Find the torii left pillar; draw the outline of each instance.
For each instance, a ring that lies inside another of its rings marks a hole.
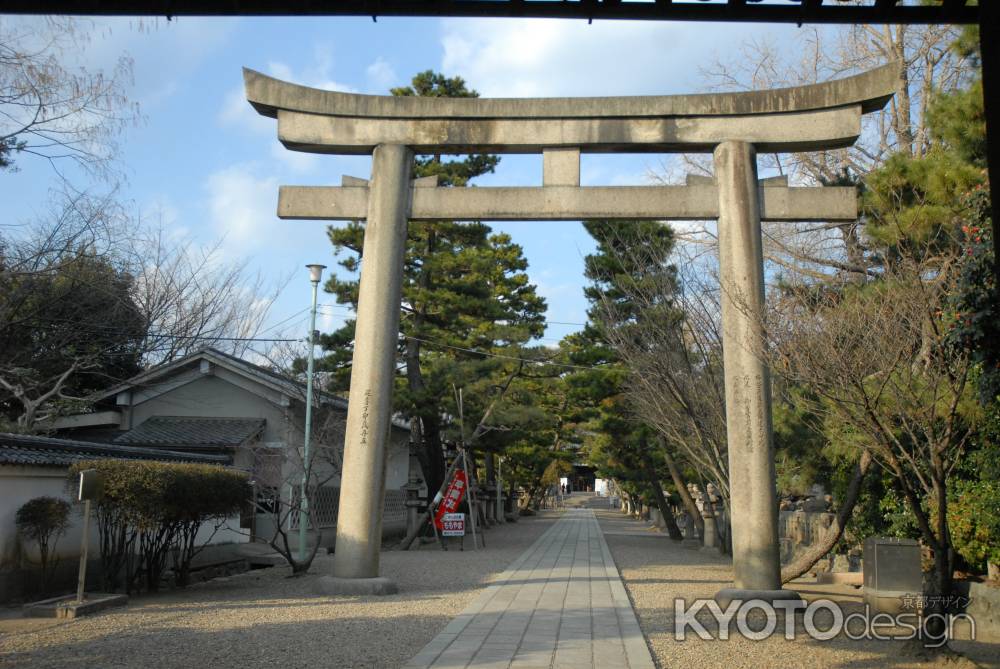
[[[402,275],[410,204],[410,177],[413,153],[403,145],[379,145],[374,150],[361,268],[352,371],[334,559],[334,573],[337,579],[366,579],[370,587],[359,581],[346,584],[346,592],[395,592],[395,585],[378,575],[386,459],[392,410],[391,402],[398,340]]]

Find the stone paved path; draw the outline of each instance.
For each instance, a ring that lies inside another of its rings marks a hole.
[[[603,668],[654,669],[654,664],[606,542],[592,509],[570,509],[447,627],[404,666],[408,669],[564,669]]]

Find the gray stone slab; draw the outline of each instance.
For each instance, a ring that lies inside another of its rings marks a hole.
[[[332,576],[321,576],[315,580],[314,589],[318,594],[329,595],[389,595],[398,593],[398,585],[392,580],[386,577],[356,578],[343,578]]]
[[[489,587],[489,596],[482,595],[404,666],[410,669],[474,668],[479,669],[530,669],[626,667],[630,669],[651,669],[654,665],[609,550],[592,511],[581,509],[569,511]]]
[[[337,529],[336,551],[333,557],[333,572],[338,578],[375,580],[378,576],[387,445],[392,414],[391,394],[395,367],[394,353],[398,337],[400,295],[407,228],[407,207],[412,167],[412,152],[408,147],[386,145],[373,152],[371,186],[368,190],[367,223],[364,235],[365,261],[361,269],[356,332],[345,439]],[[390,591],[374,589],[373,595]]]
[[[491,120],[499,118],[642,118],[761,114],[802,111],[859,104],[866,113],[882,108],[896,90],[898,63],[889,64],[849,77],[820,83],[786,88],[730,93],[654,96],[551,98],[440,98],[361,95],[307,87],[280,80],[246,68],[243,72],[247,100],[262,115],[275,118],[284,110],[336,116],[370,117],[374,120],[388,118],[457,118]]]
[[[414,188],[409,220],[577,220],[602,217],[653,220],[715,219],[719,216],[717,188],[711,185],[681,186],[586,186],[547,185],[543,187],[481,187],[473,189],[429,188]],[[852,221],[857,219],[857,189],[842,187],[761,187],[762,221]],[[369,189],[360,187],[282,186],[279,190],[278,217],[285,219],[310,220],[360,220],[366,218]]]
[[[860,104],[812,111],[740,116],[716,116],[693,118],[515,119],[471,120],[456,118],[428,119],[375,119],[318,115],[283,110],[278,117],[278,138],[287,149],[312,153],[352,155],[370,154],[377,145],[406,145],[419,154],[439,152],[540,153],[551,148],[577,148],[585,152],[710,152],[714,146],[732,137],[740,137],[758,146],[762,152],[792,152],[842,148],[852,145],[860,134],[862,109]]]
[[[580,152],[578,148],[564,149],[551,149],[543,150],[543,183],[547,186],[580,186]]]
[[[94,614],[109,608],[127,605],[129,596],[122,594],[100,593],[85,593],[83,601],[78,602],[74,596],[62,596],[26,604],[22,609],[23,617],[40,618],[50,618],[71,619]]]
[[[715,148],[714,169],[719,182],[719,270],[726,405],[727,438],[730,467],[731,522],[734,587],[741,590],[777,591],[781,588],[770,379],[764,340],[764,277],[759,192],[773,189],[758,189],[756,149],[746,142],[727,141]]]

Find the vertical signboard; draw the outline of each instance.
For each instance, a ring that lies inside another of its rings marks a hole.
[[[456,471],[436,512],[434,522],[439,531],[444,529],[443,523],[445,514],[451,514],[456,512],[467,490],[467,477],[465,471],[460,469]]]

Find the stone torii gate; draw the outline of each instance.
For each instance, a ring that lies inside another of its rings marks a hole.
[[[277,119],[278,138],[289,150],[330,154],[373,154],[371,181],[344,176],[341,187],[280,187],[278,216],[286,219],[366,220],[334,565],[338,578],[368,580],[377,591],[382,510],[405,242],[408,220],[533,220],[632,219],[665,220],[718,219],[728,451],[730,474],[734,586],[719,593],[719,600],[796,598],[792,592],[781,590],[769,372],[761,352],[764,288],[761,221],[854,221],[858,215],[854,188],[795,188],[780,180],[757,180],[756,152],[802,152],[848,147],[861,135],[861,115],[882,108],[896,90],[892,69],[885,67],[845,79],[794,88],[724,94],[590,98],[504,99],[457,99],[355,95],[303,87],[244,69],[246,98],[260,114]],[[684,186],[580,187],[580,153],[713,152],[714,179],[694,179]],[[466,153],[542,153],[542,187],[437,188],[435,179],[410,179],[413,154],[461,154]],[[364,580],[347,585],[357,592]]]

